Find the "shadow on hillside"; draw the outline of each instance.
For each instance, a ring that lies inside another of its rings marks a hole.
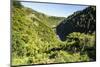
[[[73,32],[73,27],[70,23],[66,23],[65,24],[66,20],[63,20],[56,28],[56,33],[59,37],[61,41],[65,41],[66,40],[66,36],[71,33]]]

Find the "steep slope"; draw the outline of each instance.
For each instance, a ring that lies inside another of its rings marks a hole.
[[[57,29],[56,27],[57,33],[61,39],[61,40],[65,40],[67,35],[73,32],[89,33],[92,33],[96,31],[96,13],[95,15],[96,11],[96,7],[95,6],[92,6],[88,7],[85,9],[84,10],[75,12],[67,18],[62,21],[57,27]]]
[[[13,2],[12,13],[11,31],[11,40],[12,48],[12,64],[13,66],[20,65],[36,64],[40,64],[57,63],[73,62],[90,61],[94,61],[96,59],[95,52],[95,34],[91,34],[77,33],[72,33],[67,36],[67,40],[63,42],[58,39],[56,33],[52,30],[55,30],[56,26],[57,25],[65,18],[63,17],[59,17],[49,16],[31,9],[23,6],[18,2],[16,0],[15,5]],[[61,29],[61,30],[64,29],[65,26],[64,25]],[[68,30],[65,31],[68,32]],[[86,39],[87,41],[84,40]],[[71,23],[70,25],[72,25]],[[85,41],[85,45],[84,43]]]
[[[51,17],[38,12],[33,10],[29,8],[27,8],[21,5],[18,4],[20,4],[19,2],[11,8],[13,9],[12,12],[13,10],[12,15],[12,31],[11,29],[12,33],[12,58],[13,58],[12,62],[13,60],[12,64],[21,64],[36,63],[37,61],[35,60],[36,58],[39,59],[38,61],[38,63],[42,63],[44,62],[43,60],[43,56],[45,60],[45,64],[47,62],[46,60],[48,59],[45,59],[49,57],[48,56],[44,57],[44,54],[47,55],[49,54],[45,54],[45,52],[55,47],[58,47],[60,45],[60,41],[57,38],[55,33],[52,29],[51,27],[52,25],[56,25],[58,21],[62,19],[61,17],[61,19],[57,17],[58,18],[54,17]],[[32,56],[33,58],[34,56],[34,61],[33,61],[31,60],[33,59],[29,60]],[[40,57],[37,58],[38,54],[39,55],[42,57],[38,58]],[[54,22],[54,24],[51,24],[51,22]],[[22,59],[25,58],[26,58],[26,60]],[[19,5],[18,6],[18,7],[15,6]],[[40,59],[42,60],[40,61],[39,61]],[[19,61],[22,60],[24,61]],[[28,62],[23,62],[26,61]],[[50,21],[51,20],[53,21]]]

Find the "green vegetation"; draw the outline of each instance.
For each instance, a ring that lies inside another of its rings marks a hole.
[[[57,35],[54,30],[56,26],[61,22],[58,21],[61,21],[66,18],[62,17],[60,17],[48,16],[44,14],[31,9],[23,6],[18,2],[14,1],[13,3],[12,12],[12,27],[11,31],[12,37],[12,65],[19,65],[36,64],[42,64],[55,63],[72,62],[90,61],[94,61],[96,59],[95,52],[96,54],[95,48],[96,50],[95,37],[95,33],[88,33],[74,32],[67,35],[66,34],[66,39],[65,41],[61,41],[57,36]]]
[[[87,33],[91,34],[95,32],[96,32],[96,7],[94,6],[90,6],[85,9],[81,11],[74,12],[73,14],[69,16],[65,19],[58,25],[56,29],[57,29],[57,33],[61,39],[61,40],[65,41],[66,39],[66,35],[71,34],[69,33],[77,32],[86,33],[87,35]]]

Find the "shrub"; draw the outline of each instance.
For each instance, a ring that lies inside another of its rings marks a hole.
[[[81,55],[84,55],[86,53],[85,57],[87,55],[88,55],[90,59],[91,58],[93,60],[96,60],[94,59],[95,57],[96,50],[95,47],[96,49],[95,44],[96,46],[95,41],[95,34],[87,34],[76,32],[74,32],[70,34],[65,38],[67,38],[66,41],[66,45],[65,50],[67,50],[74,53],[79,52],[80,52]]]

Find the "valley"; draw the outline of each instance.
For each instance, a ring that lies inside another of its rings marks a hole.
[[[96,45],[95,41],[96,31],[96,7],[94,6],[90,6],[83,10],[76,12],[69,16],[67,18],[63,17],[50,16],[43,13],[39,12],[27,7],[25,7],[19,2],[18,1],[14,1],[12,6],[12,15],[11,30],[11,34],[12,40],[11,44],[12,48],[12,64],[13,66],[20,65],[25,65],[38,64],[42,64],[61,63],[65,63],[76,62],[80,62],[95,61],[96,59]]]

